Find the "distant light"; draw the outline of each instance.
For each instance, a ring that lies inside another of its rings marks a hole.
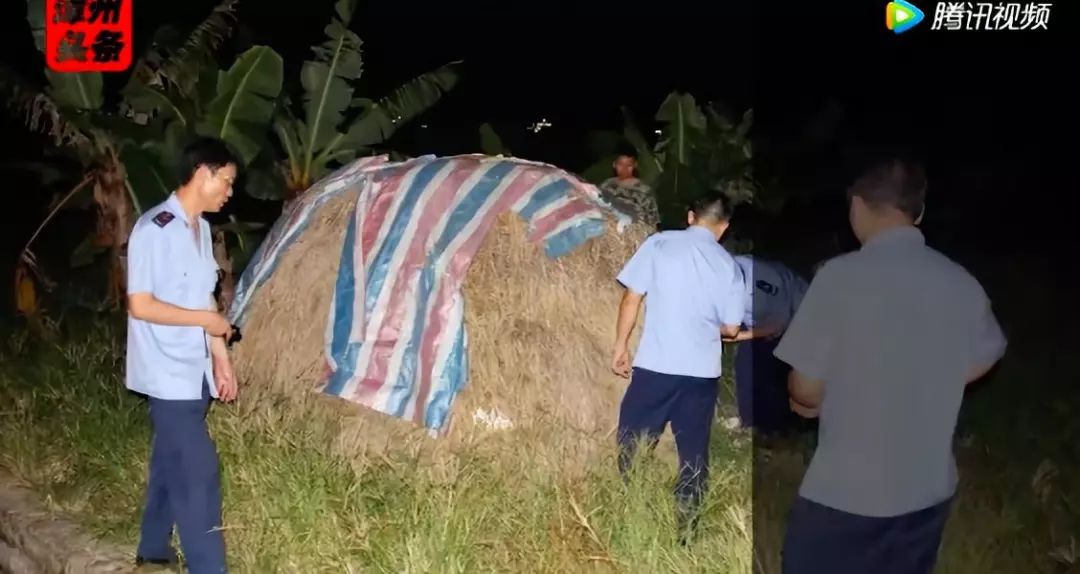
[[[426,124],[421,124],[421,128],[423,129],[427,129],[428,127],[428,125]]]
[[[548,127],[552,127],[552,125],[545,117],[539,121],[535,123],[528,126],[527,130],[537,133],[543,129]]]
[[[655,130],[655,134],[657,135],[661,135],[662,131],[660,129],[656,129],[658,130]]]

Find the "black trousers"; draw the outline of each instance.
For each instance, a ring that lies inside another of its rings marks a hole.
[[[743,427],[754,428],[765,433],[783,431],[793,427],[797,419],[790,409],[786,380],[791,369],[772,354],[780,339],[754,339],[739,343],[736,348],[734,367],[736,390],[736,399],[740,421]]]
[[[798,496],[791,509],[783,549],[783,574],[930,574],[934,568],[945,525],[950,511],[951,499],[929,508],[893,517],[867,517],[840,511]]]
[[[682,507],[695,510],[703,494],[708,477],[708,454],[710,435],[718,392],[718,379],[712,379],[663,374],[635,367],[628,389],[621,404],[618,428],[618,441],[620,446],[619,467],[625,477],[638,445],[644,440],[650,447],[655,444],[665,427],[670,422],[679,455],[679,478],[675,494]]]

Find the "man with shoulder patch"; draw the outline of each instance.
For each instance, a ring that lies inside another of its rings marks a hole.
[[[641,440],[653,446],[669,422],[679,452],[679,481],[676,489],[681,531],[693,525],[708,476],[708,450],[721,370],[722,336],[732,337],[738,332],[743,313],[743,284],[737,264],[719,242],[729,225],[731,214],[730,200],[720,193],[697,200],[688,212],[688,229],[658,232],[647,239],[616,278],[626,288],[618,311],[617,330],[611,368],[619,376],[631,379],[620,408],[618,428],[619,468],[625,477]],[[643,331],[631,368],[629,343],[643,300],[645,304]]]
[[[951,444],[965,387],[988,372],[1004,354],[1007,342],[991,308],[991,302],[978,281],[962,267],[927,245],[918,227],[924,209],[926,178],[920,167],[892,159],[868,169],[848,190],[850,223],[862,246],[860,250],[829,260],[816,275],[774,354],[794,368],[788,383],[792,409],[804,417],[820,417],[818,444],[789,517],[783,552],[784,573],[890,573],[916,574],[932,572],[958,478]]]
[[[743,428],[753,428],[766,435],[785,430],[792,418],[786,388],[787,368],[772,354],[808,288],[806,280],[783,263],[749,255],[738,255],[733,258],[740,268],[745,282],[743,328],[732,341],[739,343],[736,350],[734,370],[739,422]]]
[[[172,529],[176,525],[187,566],[193,574],[226,572],[225,547],[221,527],[221,494],[217,452],[204,421],[212,398],[229,403],[237,396],[237,386],[225,341],[232,334],[229,322],[219,313],[213,296],[219,269],[213,257],[210,225],[201,214],[219,211],[231,196],[238,161],[222,141],[210,138],[197,140],[184,150],[180,163],[180,187],[164,202],[148,210],[137,220],[128,242],[128,318],[126,384],[129,389],[148,396],[153,438],[148,484],[136,564],[177,564],[176,552],[171,546]]]

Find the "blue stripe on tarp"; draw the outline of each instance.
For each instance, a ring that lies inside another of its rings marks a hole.
[[[606,225],[603,219],[590,218],[576,225],[567,228],[548,238],[545,244],[545,253],[552,258],[557,258],[568,254],[590,239],[603,235],[606,231]]]
[[[252,291],[251,295],[242,299],[243,303],[239,309],[233,308],[229,314],[231,322],[242,327],[246,321],[247,310],[256,290],[262,286],[275,272],[280,258],[297,238],[305,231],[310,223],[312,214],[327,201],[351,187],[350,185],[344,185],[336,189],[330,190],[324,190],[318,198],[314,200],[307,212],[297,223],[296,227],[291,230],[282,228],[280,234],[288,234],[270,260],[261,263],[265,266],[265,271],[259,281],[249,287],[244,286],[251,281],[254,274],[262,271],[263,267],[258,265],[266,250],[271,243],[270,239],[277,228],[287,226],[290,217],[283,215],[260,244],[238,282],[237,293]],[[362,177],[368,177],[364,174],[358,174],[356,183],[362,184]],[[296,208],[302,209],[302,205]]]
[[[531,221],[534,215],[544,207],[563,198],[566,194],[573,186],[571,182],[564,177],[555,181],[540,188],[534,192],[532,197],[518,213],[523,218],[527,221]]]
[[[257,248],[237,283],[236,293],[240,296],[234,298],[234,303],[233,308],[229,310],[229,321],[241,327],[246,320],[247,301],[250,301],[250,297],[242,297],[250,290],[256,289],[258,285],[247,286],[254,280],[254,275],[267,263],[262,261],[264,255],[276,232],[283,233],[282,229],[287,223],[287,218],[282,217],[271,229],[267,235]],[[272,275],[270,272],[267,276]]]
[[[415,295],[417,308],[409,340],[402,358],[401,370],[390,394],[388,409],[397,416],[401,417],[416,388],[417,373],[422,340],[427,326],[427,308],[434,290],[435,280],[435,266],[445,253],[450,244],[475,217],[480,216],[479,212],[485,202],[503,179],[515,166],[508,162],[500,162],[478,168],[486,170],[452,212],[443,231],[428,254],[421,272]],[[417,405],[422,410],[426,405]]]
[[[466,333],[464,321],[459,324],[457,333],[447,359],[446,365],[440,378],[437,392],[433,393],[425,414],[424,423],[427,428],[434,429],[441,429],[445,424],[455,397],[466,385],[468,381],[468,362],[467,351],[465,347]]]
[[[359,344],[353,344],[349,341],[354,319],[355,291],[355,260],[358,207],[354,206],[349,218],[340,258],[339,270],[336,280],[334,295],[334,312],[330,351],[332,359],[337,368],[332,372],[323,392],[332,395],[340,394],[345,384],[352,376],[355,369],[359,348]]]
[[[436,174],[449,164],[450,159],[441,159],[433,161],[420,169],[401,201],[401,206],[391,223],[391,227],[385,239],[380,246],[368,269],[363,270],[368,273],[365,300],[365,316],[370,317],[389,273],[397,273],[397,269],[390,270],[390,263],[400,244],[404,235],[413,219],[413,212],[419,199]]]
[[[435,244],[434,250],[437,254],[444,252],[465,226],[470,223],[494,191],[503,181],[507,175],[517,166],[510,162],[499,162],[490,167],[487,171],[467,193],[466,197],[461,201],[449,218],[447,226],[443,233]]]

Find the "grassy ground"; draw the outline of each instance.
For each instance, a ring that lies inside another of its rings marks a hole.
[[[337,428],[310,404],[289,407],[253,400],[211,410],[211,426],[223,461],[226,534],[234,572],[749,572],[777,573],[785,512],[808,460],[804,437],[752,455],[745,436],[718,428],[714,435],[712,484],[699,540],[688,549],[677,545],[669,493],[673,470],[669,448],[648,463],[629,488],[618,481],[611,456],[595,461],[584,480],[570,481],[531,462],[530,445],[489,455],[463,455],[448,467],[429,468],[408,451],[391,458],[347,460],[326,453]],[[1023,313],[1003,312],[1010,333],[1041,333],[1049,343],[1013,335],[1009,355],[999,370],[972,392],[962,414],[957,450],[961,468],[961,491],[947,530],[940,572],[1077,572],[1080,477],[1080,421],[1074,415],[1080,392],[1066,349],[1076,338],[1048,332],[1030,305],[1039,300],[1030,286],[992,292],[996,301],[1016,301],[1028,306]],[[123,390],[121,329],[99,326],[55,344],[39,342],[20,331],[0,342],[0,464],[39,490],[48,505],[82,520],[94,534],[135,545],[149,439],[144,402]],[[1071,324],[1068,313],[1058,309],[1059,324]]]
[[[628,489],[617,479],[612,458],[597,461],[584,481],[571,482],[531,466],[528,446],[490,458],[462,456],[451,468],[428,469],[405,452],[393,459],[344,460],[325,453],[335,434],[334,424],[306,406],[283,408],[265,402],[213,408],[210,423],[223,462],[226,535],[232,567],[239,572],[561,572],[573,571],[669,572],[740,572],[749,570],[751,535],[748,443],[736,448],[730,440],[716,440],[711,494],[702,527],[705,534],[688,550],[677,545],[669,483],[674,469],[659,457],[650,461]],[[123,390],[121,345],[108,333],[98,332],[58,346],[42,345],[19,333],[6,341],[0,374],[0,404],[7,405],[0,421],[0,463],[37,488],[51,507],[73,514],[95,533],[123,543],[135,545],[149,439],[144,402]]]

